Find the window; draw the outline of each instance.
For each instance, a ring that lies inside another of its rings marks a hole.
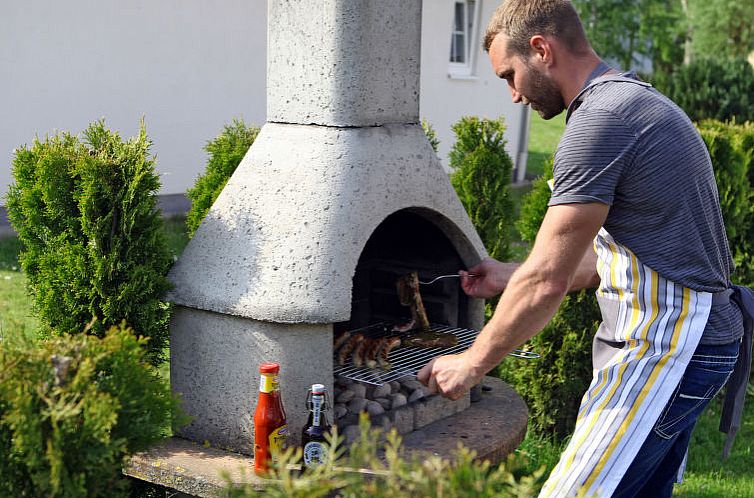
[[[478,12],[481,0],[460,0],[454,2],[454,16],[451,37],[450,62],[449,72],[451,76],[473,76],[475,55],[477,51],[476,40]]]

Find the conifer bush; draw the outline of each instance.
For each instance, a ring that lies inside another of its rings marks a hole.
[[[49,339],[36,344],[4,340],[0,346],[0,496],[19,497],[104,497],[127,496],[128,482],[121,474],[123,456],[143,450],[166,435],[173,411],[178,407],[167,383],[147,361],[144,338],[137,338],[131,329],[120,326],[108,330],[102,339],[84,334]]]
[[[737,124],[707,120],[696,125],[709,151],[715,174],[722,211],[730,247],[734,260],[735,268],[731,278],[734,283],[750,286],[754,286],[754,189],[754,123]]]
[[[189,236],[193,236],[200,224],[238,166],[260,131],[258,127],[245,124],[243,120],[235,119],[230,125],[226,125],[220,135],[206,144],[205,149],[209,157],[203,174],[198,177],[193,187],[187,191],[187,197],[191,200],[192,204],[187,216],[186,223]]]
[[[464,117],[452,127],[457,139],[450,152],[451,182],[491,257],[500,260],[510,259],[511,228],[514,220],[514,208],[508,189],[511,180],[513,163],[505,148],[504,130],[505,126],[502,118],[495,120],[472,117]]]
[[[529,428],[537,435],[561,438],[570,434],[573,430],[581,398],[591,382],[592,371],[591,354],[592,338],[600,323],[601,317],[593,289],[588,289],[567,295],[557,312],[544,329],[527,343],[527,347],[542,356],[535,361],[506,360],[499,366],[499,375],[507,382],[524,398],[530,411]],[[524,199],[517,225],[523,240],[533,243],[546,212],[551,192],[547,182],[552,176],[552,161],[546,166],[544,176],[534,181],[531,191]]]
[[[101,338],[107,329],[124,321],[141,335],[149,338],[147,344],[149,359],[156,364],[161,361],[168,339],[169,306],[159,298],[169,287],[166,275],[172,260],[161,232],[162,222],[157,206],[157,195],[160,185],[149,151],[151,144],[142,121],[138,136],[125,141],[99,121],[89,126],[82,134],[82,139],[68,133],[60,133],[42,140],[36,139],[30,147],[22,146],[15,151],[12,168],[15,183],[10,186],[7,201],[9,218],[23,246],[19,260],[26,276],[36,312],[47,331],[55,334],[78,334],[85,329]]]
[[[652,82],[658,89],[681,107],[692,120],[696,122],[708,119],[723,121],[734,120],[739,123],[754,121],[754,68],[744,59],[733,59],[721,57],[712,59],[701,59],[693,61],[689,64],[679,66],[671,72],[657,72],[652,78]]]

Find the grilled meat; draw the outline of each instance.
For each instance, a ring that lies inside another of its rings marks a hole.
[[[430,327],[426,312],[419,291],[418,272],[412,272],[399,278],[396,283],[399,299],[402,305],[410,307],[412,319],[419,328],[423,331],[428,331]]]
[[[338,360],[338,364],[342,366],[346,364],[357,345],[362,343],[364,339],[364,335],[360,333],[353,334],[345,343],[344,342],[338,351],[337,356]]]

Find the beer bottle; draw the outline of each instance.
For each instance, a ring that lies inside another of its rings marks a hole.
[[[254,462],[254,469],[257,474],[262,475],[267,473],[273,451],[280,451],[285,448],[288,430],[278,384],[278,377],[280,368],[277,363],[262,363],[259,368],[261,376],[259,398],[254,417],[254,437],[255,441]]]
[[[304,467],[315,467],[324,463],[327,459],[327,454],[329,446],[326,440],[326,434],[330,433],[331,427],[327,420],[326,411],[328,407],[328,397],[324,385],[320,384],[313,384],[307,398],[307,406],[310,412],[307,423],[302,432],[303,458]]]

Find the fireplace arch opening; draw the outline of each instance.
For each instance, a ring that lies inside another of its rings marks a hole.
[[[449,237],[436,214],[426,209],[408,208],[389,215],[374,231],[366,243],[358,261],[353,279],[351,315],[349,321],[341,323],[337,328],[355,329],[382,322],[398,323],[410,319],[410,310],[399,302],[396,286],[396,282],[399,277],[413,271],[417,272],[421,281],[428,281],[440,275],[455,274],[466,266],[457,248]],[[460,327],[468,326],[468,299],[461,289],[459,278],[441,279],[430,285],[421,285],[421,294],[428,317],[431,323]]]

